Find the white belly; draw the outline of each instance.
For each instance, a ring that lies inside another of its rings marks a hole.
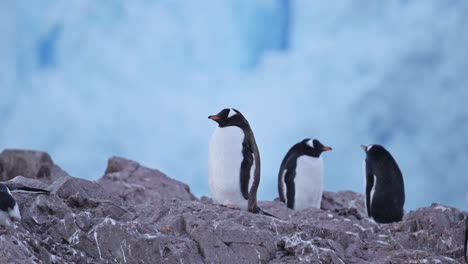
[[[16,218],[17,220],[21,220],[21,216],[18,204],[16,202],[13,209],[9,211],[9,214],[11,218]]]
[[[14,208],[7,211],[8,212],[0,210],[0,225],[3,226],[9,226],[12,224],[11,219],[12,218],[17,218],[15,219],[21,220],[21,217],[19,209],[17,202],[14,206]]]
[[[8,213],[0,210],[0,226],[4,226],[6,227],[11,225],[10,216]]]
[[[303,155],[298,158],[297,162],[295,180],[295,193],[294,210],[300,210],[311,207],[320,208],[323,190],[323,176],[324,172],[323,165],[323,161],[322,157],[317,158]]]
[[[244,133],[239,127],[233,126],[221,128],[217,127],[215,130],[210,142],[209,148],[208,167],[208,174],[209,186],[213,200],[216,203],[228,205],[235,205],[243,209],[247,209],[247,201],[242,195],[240,187],[240,169],[243,158],[242,151],[242,145],[244,138]]]

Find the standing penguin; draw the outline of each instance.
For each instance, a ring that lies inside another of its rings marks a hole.
[[[366,152],[366,158],[364,164],[364,169],[366,184],[366,206],[369,217],[373,217],[376,222],[381,223],[388,223],[401,221],[403,216],[403,208],[405,200],[404,184],[402,174],[398,165],[390,153],[383,147],[379,145],[371,145],[367,146],[361,145],[362,149]]]
[[[256,195],[260,180],[260,157],[254,135],[248,122],[245,118],[238,110],[231,108],[227,108],[214,115],[207,117],[218,123],[210,142],[209,149],[208,172],[209,186],[214,202],[220,204],[238,207],[254,213],[263,212],[257,205]]]
[[[10,226],[11,224],[11,220],[12,218],[16,218],[17,220],[21,220],[21,216],[18,205],[12,196],[10,190],[4,184],[0,183],[0,225],[6,226]]]
[[[319,141],[315,139],[311,139],[307,138],[296,144],[288,151],[281,164],[278,176],[278,189],[280,201],[286,204],[288,208],[292,209],[301,210],[310,207],[320,208],[323,190],[323,178],[324,170],[322,157],[320,156],[322,152],[332,150],[332,148],[325,146]]]

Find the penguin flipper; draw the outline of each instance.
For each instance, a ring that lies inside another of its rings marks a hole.
[[[371,208],[371,191],[374,184],[374,177],[371,172],[370,169],[367,164],[365,169],[366,177],[366,192],[365,196],[366,202],[366,207],[368,215],[368,217],[372,217]]]
[[[284,203],[285,203],[286,199],[285,201],[284,186],[284,176],[283,178],[284,170],[285,170],[282,165],[278,174],[278,188],[279,200]]]
[[[286,186],[286,195],[287,199],[286,204],[287,202],[287,207],[291,209],[294,209],[295,197],[295,184],[294,180],[295,176],[295,171],[293,170],[288,170],[284,178]]]
[[[286,203],[286,193],[287,189],[286,182],[286,176],[285,174],[289,171],[290,171],[288,167],[290,154],[291,150],[290,150],[283,159],[281,163],[280,169],[278,173],[278,186],[279,200],[284,203]]]
[[[241,164],[240,173],[240,186],[241,192],[244,198],[247,200],[249,199],[249,194],[250,190],[249,189],[250,177],[254,177],[254,175],[251,175],[251,170],[255,163],[252,145],[246,137],[243,142],[243,149],[242,154],[244,158]]]
[[[280,219],[278,217],[265,211],[262,209],[260,209],[260,213],[267,216],[277,219]]]

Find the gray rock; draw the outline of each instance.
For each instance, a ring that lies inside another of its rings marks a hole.
[[[365,205],[365,199],[364,195],[351,191],[340,191],[336,193],[328,192],[324,191],[321,204],[321,209],[325,210],[329,210],[337,213],[343,215],[351,216],[354,218],[359,220],[367,217]]]
[[[158,170],[150,169],[140,165],[139,163],[119,157],[113,157],[108,160],[108,164],[104,176],[97,182],[105,186],[108,191],[118,195],[128,204],[141,205],[147,205],[158,206],[165,201],[169,201],[173,199],[188,200],[196,200],[196,197],[190,192],[190,188],[185,184],[170,178]]]
[[[20,189],[24,187],[36,188],[37,189],[47,190],[49,185],[39,180],[23,177],[21,175],[2,183],[4,184],[11,190]]]
[[[41,180],[46,183],[50,183],[63,176],[68,176],[68,174],[59,167],[54,164],[49,154],[45,152],[28,150],[6,149],[0,155],[0,181],[6,181],[20,175],[29,178]]]
[[[279,219],[215,205],[205,196],[198,202],[185,185],[171,179],[157,171],[143,167],[137,163],[119,158],[111,158],[105,177],[96,182],[70,177],[61,177],[48,186],[49,194],[20,192],[13,194],[20,206],[23,219],[16,227],[8,228],[0,227],[0,263],[234,263],[458,263],[462,261],[464,225],[463,213],[456,209],[436,204],[407,213],[402,222],[387,224],[378,224],[365,217],[362,195],[352,192],[325,193],[321,209],[290,210],[283,204],[277,201],[258,203],[265,210],[275,215]],[[37,181],[22,177],[11,180],[17,184],[36,187]]]

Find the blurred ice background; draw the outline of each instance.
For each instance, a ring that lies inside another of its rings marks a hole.
[[[118,155],[133,159],[147,166],[160,169],[172,177],[188,183],[196,195],[209,195],[207,184],[207,145],[215,124],[206,117],[226,107],[237,107],[248,118],[256,136],[262,159],[262,177],[259,193],[259,200],[275,199],[277,174],[281,160],[290,146],[306,137],[315,137],[335,149],[325,154],[325,190],[363,190],[362,162],[364,155],[359,144],[379,143],[387,147],[399,163],[405,178],[408,209],[439,202],[465,209],[468,182],[468,0],[397,1],[352,0],[340,1],[279,0],[185,1],[65,1],[53,0],[31,1],[3,0],[0,4],[0,148],[28,148],[48,151],[56,162],[74,176],[92,179],[102,176],[108,156]]]

